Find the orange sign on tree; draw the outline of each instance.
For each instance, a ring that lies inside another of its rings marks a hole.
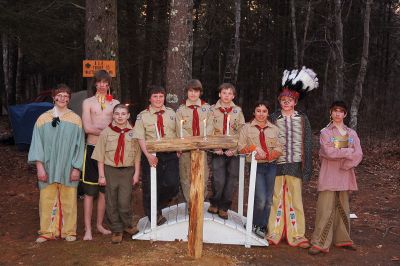
[[[95,72],[103,69],[107,71],[112,77],[116,77],[116,67],[115,60],[83,60],[83,77],[93,77]]]

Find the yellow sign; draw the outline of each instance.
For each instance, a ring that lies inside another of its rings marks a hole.
[[[95,72],[103,69],[107,71],[112,77],[116,77],[116,67],[115,60],[83,60],[83,77],[93,77]]]

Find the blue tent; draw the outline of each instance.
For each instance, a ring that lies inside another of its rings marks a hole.
[[[17,105],[9,107],[9,115],[13,132],[15,144],[16,144],[19,150],[27,150],[31,142],[32,134],[34,125],[38,117],[43,113],[52,108],[53,108],[53,104],[46,102],[40,102],[38,103],[33,103]]]

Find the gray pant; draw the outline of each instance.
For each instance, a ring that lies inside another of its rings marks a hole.
[[[238,181],[239,171],[239,157],[235,156],[230,157],[223,155],[213,155],[212,161],[213,181],[212,183],[213,195],[210,199],[210,203],[215,206],[223,210],[227,210],[231,207],[232,201],[232,196]]]
[[[134,167],[117,168],[105,165],[106,189],[106,212],[107,218],[110,224],[110,228],[112,232],[123,232],[123,230],[131,226],[132,226],[132,208],[131,204],[132,196],[132,179],[134,172]]]

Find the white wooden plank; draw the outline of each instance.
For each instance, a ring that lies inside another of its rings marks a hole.
[[[254,202],[255,188],[256,176],[257,166],[257,162],[255,159],[255,153],[257,152],[252,152],[251,158],[250,179],[249,186],[247,215],[246,230],[246,242],[245,246],[250,249],[250,240],[252,232],[253,218]]]
[[[245,155],[240,155],[239,173],[239,177],[238,196],[238,213],[239,215],[243,215],[243,211],[244,195],[244,185],[245,167]]]
[[[187,211],[186,204],[180,204],[178,205],[177,206],[177,212],[176,221],[178,222],[182,222],[188,220],[186,216],[187,215]]]
[[[151,167],[150,171],[151,173],[151,178],[150,182],[151,190],[151,229],[152,234],[151,238],[153,241],[157,240],[156,228],[157,226],[157,174],[156,167]],[[153,155],[156,156],[155,152]]]

